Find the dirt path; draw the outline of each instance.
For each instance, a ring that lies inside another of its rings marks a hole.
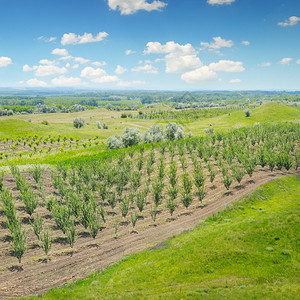
[[[205,200],[205,207],[199,208],[199,202],[195,201],[193,205],[190,209],[190,214],[185,214],[185,209],[182,207],[176,211],[175,220],[171,222],[165,221],[169,216],[168,211],[162,211],[158,218],[157,226],[154,226],[149,216],[136,225],[138,233],[131,233],[131,225],[121,226],[119,239],[114,239],[114,230],[112,227],[104,229],[97,238],[94,244],[89,236],[81,236],[75,244],[74,252],[71,257],[70,249],[66,244],[61,252],[53,249],[50,262],[46,263],[43,258],[41,249],[33,247],[24,257],[23,266],[23,270],[18,269],[14,264],[17,264],[15,258],[7,257],[1,249],[0,266],[0,299],[11,297],[27,296],[42,293],[54,287],[59,287],[71,282],[88,276],[91,272],[104,269],[113,263],[123,258],[127,255],[152,247],[161,242],[173,236],[192,229],[204,219],[216,212],[223,209],[228,205],[243,196],[250,193],[258,187],[281,176],[289,175],[292,173],[284,174],[279,172],[272,174],[264,170],[260,170],[253,175],[251,182],[247,177],[244,181],[242,188],[232,188],[232,193],[228,195],[224,195],[224,187],[218,185],[215,187],[209,187],[210,191]],[[3,228],[0,232],[0,236],[3,237]]]

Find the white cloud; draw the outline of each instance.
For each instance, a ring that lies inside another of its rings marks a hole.
[[[144,52],[144,54],[166,54],[163,60],[166,62],[166,73],[182,73],[194,69],[201,67],[203,64],[197,56],[198,53],[191,44],[181,45],[173,41],[169,41],[164,45],[158,42],[150,42],[146,44],[147,48]]]
[[[23,66],[23,71],[25,72],[29,72],[37,69],[38,67],[39,66],[35,66],[31,67],[27,64]]]
[[[56,40],[58,38],[54,37],[49,37],[49,38],[42,36],[38,37],[38,40],[41,40],[45,42],[52,42]]]
[[[12,64],[12,59],[8,57],[2,57],[4,56],[0,57],[0,67],[5,67],[11,64]]]
[[[98,34],[94,36],[90,33],[85,33],[81,36],[74,33],[72,33],[64,34],[62,38],[61,39],[61,44],[63,45],[67,45],[72,44],[72,45],[89,43],[102,41],[102,40],[108,36],[108,33],[104,32],[99,32]]]
[[[228,5],[236,1],[237,0],[207,0],[207,3],[213,5],[222,5],[226,4]]]
[[[95,69],[91,67],[85,67],[81,72],[81,77],[87,78],[90,79],[101,77],[105,76],[106,75],[106,71],[103,69],[99,68]]]
[[[107,75],[106,71],[103,69],[99,68],[85,67],[81,72],[81,77],[86,78],[96,83],[104,83],[115,82],[120,80],[117,76],[113,76]]]
[[[168,4],[164,2],[159,0],[155,0],[150,3],[145,0],[108,0],[108,4],[111,9],[114,10],[119,10],[121,13],[121,15],[129,15],[135,13],[140,10],[144,10],[148,12],[156,10],[160,10],[166,6]]]
[[[47,59],[42,59],[41,61],[40,59],[40,64],[47,65],[54,65],[57,63],[55,61],[51,61]]]
[[[87,59],[80,57],[76,57],[75,56],[74,61],[80,63],[81,64],[85,64],[91,61],[88,59]]]
[[[117,76],[113,76],[107,75],[105,76],[93,79],[92,80],[93,82],[98,83],[108,83],[115,82],[120,80]]]
[[[284,65],[288,65],[292,60],[293,59],[288,57],[286,58],[281,59],[281,61],[279,61],[279,64]]]
[[[71,64],[70,66],[70,63],[68,63],[64,66],[67,68],[70,68]]]
[[[258,66],[263,67],[269,67],[273,64],[270,62],[262,62],[264,63],[258,64]]]
[[[136,85],[145,85],[146,83],[145,81],[141,81],[138,80],[134,81],[119,81],[117,85],[121,87],[130,87]]]
[[[51,80],[53,85],[56,86],[77,86],[82,84],[81,79],[78,77],[66,77],[62,75],[61,77],[55,78]]]
[[[288,20],[285,20],[285,22],[279,22],[278,25],[281,26],[285,27],[289,26],[293,26],[297,25],[297,24],[300,20],[300,18],[295,16],[291,16]]]
[[[219,62],[215,63],[211,63],[209,66],[210,69],[214,71],[223,72],[242,72],[246,69],[243,67],[243,63],[238,61],[220,60]]]
[[[242,41],[241,44],[247,46],[251,45],[250,44],[250,42],[248,41]]]
[[[213,37],[213,42],[210,43],[206,42],[201,42],[202,50],[204,49],[208,49],[210,51],[215,51],[222,48],[231,48],[234,44],[232,40],[226,40],[220,37]]]
[[[28,86],[33,87],[46,87],[48,86],[46,82],[39,80],[35,78],[31,79],[26,82]]]
[[[93,64],[91,65],[98,66],[105,66],[106,64],[106,62],[104,61],[102,62],[96,61],[91,63]]]
[[[218,78],[217,73],[213,71],[207,66],[203,66],[195,70],[182,74],[181,79],[188,83],[205,83],[205,82],[218,80]]]
[[[296,64],[300,64],[300,60],[299,58],[296,62]]]
[[[125,51],[125,54],[128,55],[136,53],[137,52],[129,49]]]
[[[41,77],[50,76],[56,74],[63,74],[67,72],[67,69],[64,67],[61,68],[53,65],[39,65],[36,69],[35,74],[36,76]]]
[[[64,57],[68,56],[68,51],[65,49],[57,48],[53,50],[52,53],[54,55],[64,56]]]
[[[78,69],[79,68],[79,64],[75,64],[71,67],[74,69]]]
[[[127,69],[119,65],[118,65],[115,70],[115,73],[119,75],[120,75],[126,72],[127,70]]]
[[[150,64],[146,64],[146,65],[135,67],[130,70],[133,72],[142,72],[150,74],[158,74],[158,72],[157,68],[153,67],[154,66]]]
[[[239,79],[232,79],[228,82],[231,83],[239,83],[242,81]]]

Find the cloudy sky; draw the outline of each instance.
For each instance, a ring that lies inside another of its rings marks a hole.
[[[281,89],[300,90],[300,0],[294,0],[55,0],[0,0],[0,87],[63,87],[109,89],[208,90],[239,90],[248,89],[277,90]]]

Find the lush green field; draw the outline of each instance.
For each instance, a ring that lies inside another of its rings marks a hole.
[[[192,231],[173,238],[155,248],[133,255],[97,274],[61,289],[54,289],[43,295],[43,299],[101,299],[106,298],[139,299],[143,298],[160,299],[180,299],[185,298],[200,299],[297,299],[300,292],[300,279],[299,216],[300,210],[299,203],[300,177],[291,176],[273,181],[258,189],[250,195],[235,203],[232,207],[209,218]]]
[[[0,161],[0,165],[17,164],[44,163],[53,163],[73,158],[87,156],[106,149],[103,144],[108,137],[117,133],[121,134],[125,127],[136,127],[143,133],[153,125],[159,124],[164,127],[168,121],[158,120],[147,120],[127,118],[125,119],[121,118],[122,112],[113,111],[109,111],[105,109],[94,109],[96,110],[66,114],[41,114],[26,116],[1,117],[0,122],[0,138],[16,139],[16,138],[36,135],[40,138],[44,138],[48,136],[55,137],[59,136],[69,138],[80,139],[83,143],[87,139],[97,136],[101,141],[98,146],[64,152],[54,151],[47,153],[40,153],[30,156],[26,155],[18,156],[10,155],[8,159],[4,159]],[[181,118],[180,121],[184,126],[186,134],[190,131],[195,135],[204,135],[204,129],[212,126],[217,131],[223,131],[242,126],[250,126],[256,123],[264,124],[265,123],[298,122],[300,119],[300,109],[296,107],[290,107],[282,104],[274,103],[268,103],[253,109],[250,117],[246,118],[243,110],[237,110],[230,113],[211,118],[204,118],[194,121],[189,121]],[[79,129],[73,128],[73,119],[77,117],[82,117],[86,119],[87,125]],[[108,129],[97,129],[96,125],[96,121],[104,122],[108,124]],[[158,105],[155,109],[162,110],[166,106]],[[50,125],[42,125],[41,122],[45,120],[48,121]],[[30,116],[32,122],[27,122]]]

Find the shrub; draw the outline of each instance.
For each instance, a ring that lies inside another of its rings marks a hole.
[[[40,123],[43,125],[49,125],[49,122],[45,120]]]
[[[85,124],[85,119],[83,118],[75,118],[73,121],[73,126],[76,128],[80,128],[84,126]]]
[[[38,203],[38,198],[36,194],[31,190],[33,189],[25,189],[21,194],[21,196],[20,196],[25,205],[25,210],[31,217],[36,207],[37,209]]]
[[[133,213],[135,214],[131,213],[131,217],[132,227],[135,228],[136,223],[138,219],[138,213],[137,212]]]
[[[172,217],[174,212],[177,207],[177,203],[176,200],[172,197],[171,197],[167,199],[167,207],[169,211],[171,217]]]
[[[167,139],[173,141],[171,140],[179,139],[183,139],[184,137],[184,130],[182,126],[175,123],[168,123],[166,127],[165,134]]]
[[[108,138],[106,143],[108,148],[111,149],[118,149],[123,147],[123,143],[120,136],[117,134],[115,134],[115,135]]]
[[[98,120],[96,123],[97,128],[100,129],[101,129],[101,124]]]
[[[250,117],[251,113],[250,109],[248,107],[244,112],[246,117]]]
[[[91,213],[89,220],[88,227],[90,231],[90,233],[94,240],[95,240],[96,237],[101,227],[100,215],[99,217],[98,213],[93,213],[92,215]]]
[[[209,127],[209,128],[204,129],[204,131],[207,135],[208,136],[210,137],[213,136],[214,132],[214,128],[213,127]]]
[[[104,129],[108,129],[108,125],[105,123],[104,122],[102,126],[103,128]]]
[[[126,127],[123,132],[123,133],[121,137],[124,147],[126,147],[126,148],[131,146],[136,145],[141,141],[141,137],[140,130],[136,128],[130,128]]]
[[[144,143],[153,143],[160,142],[164,140],[164,132],[160,125],[152,125],[144,135],[143,138]]]

